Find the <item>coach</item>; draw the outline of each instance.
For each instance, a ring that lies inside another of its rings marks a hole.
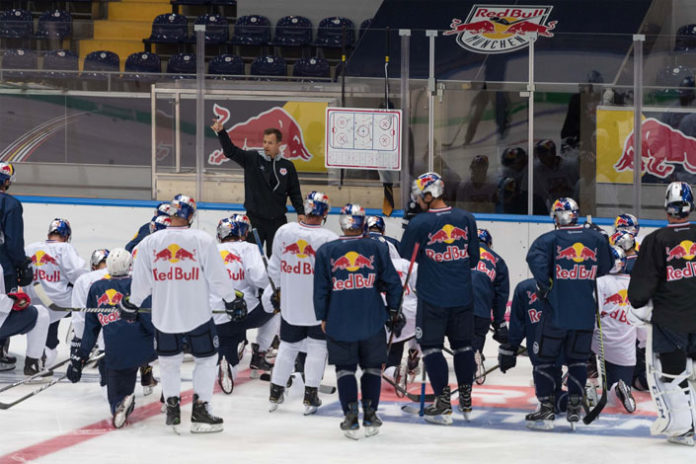
[[[244,169],[245,195],[244,207],[253,227],[257,228],[261,242],[266,244],[266,252],[269,257],[271,253],[273,238],[277,229],[286,222],[286,205],[288,195],[298,215],[298,221],[304,219],[303,201],[297,173],[292,162],[281,157],[280,150],[282,135],[277,128],[264,129],[263,140],[263,151],[246,151],[235,146],[219,120],[214,120],[211,128],[217,135],[225,156],[239,164]]]

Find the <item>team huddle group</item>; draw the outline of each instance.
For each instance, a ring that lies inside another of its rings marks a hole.
[[[472,384],[483,376],[483,346],[489,330],[500,345],[498,360],[502,373],[513,368],[526,340],[539,408],[526,416],[528,428],[552,429],[556,414],[564,412],[572,426],[599,404],[596,371],[602,372],[602,384],[630,414],[637,409],[631,388],[650,389],[659,411],[652,432],[666,434],[673,443],[693,444],[694,377],[691,365],[696,320],[688,302],[694,274],[689,262],[695,256],[696,230],[687,220],[695,204],[689,184],[678,182],[669,185],[665,205],[670,225],[647,236],[637,253],[638,220],[628,213],[618,216],[610,236],[594,225],[578,225],[578,205],[570,198],[558,198],[551,211],[556,228],[538,237],[529,248],[527,262],[533,278],[520,282],[514,290],[508,326],[505,319],[510,283],[504,259],[492,249],[493,237],[466,211],[448,206],[443,199],[444,181],[433,171],[415,178],[410,192],[418,211],[406,225],[401,242],[386,236],[384,220],[351,203],[340,209],[341,237],[323,226],[330,209],[328,196],[312,191],[304,199],[304,218],[278,228],[268,261],[259,245],[248,241],[251,225],[245,214],[235,214],[219,221],[216,240],[205,232],[190,228],[196,213],[195,201],[184,194],[158,206],[154,216],[124,248],[93,251],[90,271],[69,242],[71,231],[67,219],[55,219],[50,223],[47,240],[25,247],[33,269],[32,283],[0,295],[0,336],[27,334],[27,349],[24,373],[29,376],[51,375],[56,360],[59,320],[72,313],[72,337],[67,377],[77,383],[86,363],[99,360],[101,383],[106,389],[115,427],[123,427],[134,407],[134,390],[139,370],[143,387],[155,387],[151,364],[157,358],[167,426],[180,425],[180,367],[186,351],[194,358],[191,432],[221,432],[224,421],[212,413],[210,403],[216,380],[225,393],[232,393],[248,329],[258,328],[250,365],[253,372],[270,371],[270,411],[278,409],[293,378],[303,378],[305,415],[313,414],[321,405],[322,379],[327,361],[335,367],[339,399],[345,416],[339,427],[352,440],[361,437],[360,406],[365,437],[375,435],[382,423],[377,413],[383,379],[403,394],[403,379],[416,375],[421,357],[435,397],[422,411],[426,421],[445,425],[453,423],[451,398],[457,393],[458,409],[468,421],[472,408]],[[457,388],[450,387],[445,349],[452,355]],[[270,357],[275,336],[280,339],[274,357]],[[639,367],[645,358],[651,376]]]

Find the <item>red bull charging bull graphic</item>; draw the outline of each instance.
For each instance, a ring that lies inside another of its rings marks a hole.
[[[696,243],[688,240],[685,240],[671,248],[667,247],[665,251],[667,266],[667,281],[673,281],[696,276],[696,262],[692,262],[696,254]]]
[[[615,293],[605,297],[603,301],[603,308],[600,314],[601,318],[609,317],[622,323],[629,324],[626,312],[627,308],[630,303],[627,296],[627,289],[622,289]]]
[[[106,307],[116,307],[122,300],[125,295],[114,289],[108,289],[97,298],[97,307],[105,308]],[[120,320],[119,313],[116,311],[109,313],[98,313],[97,317],[101,325],[105,326],[113,322]]]
[[[245,279],[245,274],[241,257],[229,251],[225,250],[221,250],[220,253],[226,268],[229,278],[235,281],[241,281]]]
[[[428,241],[426,244],[425,253],[427,257],[437,262],[446,262],[459,260],[468,258],[467,242],[468,238],[468,233],[467,229],[462,229],[447,223],[439,230],[428,235]],[[447,244],[446,248],[444,252],[439,252],[435,250],[433,246],[439,244]],[[461,248],[454,243],[461,240],[465,241]]]
[[[477,264],[476,270],[485,274],[493,282],[496,276],[496,268],[497,258],[491,253],[482,247],[479,247],[479,261]]]
[[[542,311],[537,310],[531,307],[528,311],[528,316],[532,324],[539,323],[542,313]],[[538,296],[535,292],[527,291],[528,301],[528,305],[530,306],[538,301]]]
[[[34,270],[33,280],[36,281],[59,282],[61,278],[59,266],[57,260],[47,253],[39,249],[35,254],[31,256],[31,260]],[[49,266],[46,268],[40,268],[43,266]]]
[[[374,256],[368,257],[354,251],[351,251],[336,259],[331,259],[331,273],[335,275],[339,271],[346,271],[349,273],[346,279],[332,278],[333,286],[334,291],[369,288],[373,288],[375,283],[376,275],[374,272],[370,272],[366,275],[357,272],[363,270],[374,270]]]
[[[577,242],[567,247],[557,246],[556,255],[555,259],[557,263],[555,267],[556,274],[556,278],[570,280],[594,280],[596,277],[597,268],[596,264],[591,264],[597,262],[597,249],[591,249],[579,242]],[[569,270],[560,264],[564,261],[570,261],[574,263]]]
[[[301,239],[296,242],[288,244],[283,244],[283,248],[281,262],[281,272],[289,274],[302,274],[306,275],[314,273],[313,263],[316,253],[311,244]],[[296,259],[292,259],[286,255],[294,256]]]
[[[191,251],[181,247],[176,244],[172,244],[158,251],[155,249],[153,265],[155,266],[153,270],[153,276],[156,281],[175,280],[199,280],[200,276],[200,268],[197,264],[196,254],[196,250]],[[190,262],[194,264],[190,270],[186,271],[180,266],[185,262]]]
[[[553,6],[515,6],[493,5],[474,5],[465,20],[453,18],[449,30],[442,35],[456,35],[457,44],[467,50],[477,53],[487,54],[508,53],[525,47],[538,36],[550,38],[555,35],[550,31],[555,29],[557,21],[547,21]]]

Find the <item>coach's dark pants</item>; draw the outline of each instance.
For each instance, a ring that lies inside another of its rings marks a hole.
[[[268,257],[271,257],[273,240],[276,232],[281,226],[287,223],[286,217],[284,216],[278,218],[270,219],[263,218],[256,216],[251,213],[247,212],[247,216],[249,217],[252,227],[257,229],[262,247],[265,242],[266,248],[266,253]],[[251,233],[247,238],[250,243],[255,243],[254,237]]]

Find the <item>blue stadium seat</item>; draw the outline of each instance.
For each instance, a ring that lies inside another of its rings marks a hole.
[[[77,77],[78,65],[78,56],[69,50],[60,49],[46,52],[44,56],[43,65],[43,70],[48,71],[44,73],[44,77],[55,78],[59,78],[64,79]],[[73,71],[72,73],[64,71]]]
[[[222,44],[228,41],[229,37],[229,28],[227,19],[219,14],[205,14],[200,16],[195,20],[195,24],[203,24],[206,26],[205,39],[206,44]],[[195,43],[195,33],[190,40]]]
[[[679,27],[677,31],[675,45],[674,50],[682,52],[692,52],[696,51],[696,24],[687,24]]]
[[[253,46],[266,45],[271,41],[271,27],[269,19],[263,16],[257,15],[249,15],[237,18],[234,27],[233,35],[229,41],[234,45],[249,45]]]
[[[5,79],[10,78],[28,78],[34,76],[37,65],[37,58],[36,54],[33,50],[19,49],[6,49],[3,55],[2,64],[3,73],[2,74]]]
[[[302,58],[296,61],[293,68],[293,76],[299,77],[330,78],[330,67],[328,62],[326,59],[319,57],[314,57],[310,58]]]
[[[268,55],[266,56],[257,57],[252,63],[250,73],[255,76],[278,76],[287,77],[287,66],[285,60],[281,57]]]
[[[348,49],[354,44],[355,38],[355,28],[353,23],[350,19],[339,17],[330,17],[322,20],[319,24],[317,31],[317,37],[315,43],[316,47],[331,48],[342,48],[343,34],[343,29],[345,25],[345,45]]]
[[[10,10],[0,12],[0,37],[5,38],[29,38],[33,33],[33,21],[31,12],[23,9],[12,9]]]
[[[222,54],[212,59],[209,63],[208,73],[212,75],[239,76],[244,75],[244,63],[242,58],[236,55]]]
[[[275,35],[272,44],[276,46],[288,46],[295,47],[309,45],[312,43],[313,34],[311,21],[307,18],[300,16],[287,16],[280,19],[276,24]]]
[[[83,65],[83,77],[94,79],[107,79],[107,75],[103,73],[116,73],[120,71],[120,60],[118,55],[111,51],[101,50],[91,52],[85,57]]]
[[[178,53],[170,58],[167,65],[167,74],[177,74],[174,76],[170,76],[175,79],[195,78],[196,68],[196,58],[195,54],[189,53]]]
[[[125,73],[123,77],[126,80],[137,80],[151,82],[158,79],[154,74],[161,73],[161,59],[157,54],[145,51],[133,53],[127,57],[125,64]]]
[[[185,16],[173,13],[159,15],[153,20],[151,34],[149,38],[143,39],[144,44],[147,51],[151,51],[151,43],[182,43],[187,41],[188,31],[188,27],[187,20]]]
[[[363,36],[363,35],[370,27],[373,20],[373,18],[369,18],[361,22],[359,30],[359,38]]]
[[[61,40],[70,35],[72,31],[72,16],[67,11],[59,10],[45,11],[39,18],[36,34],[36,38],[41,39],[54,39]]]

